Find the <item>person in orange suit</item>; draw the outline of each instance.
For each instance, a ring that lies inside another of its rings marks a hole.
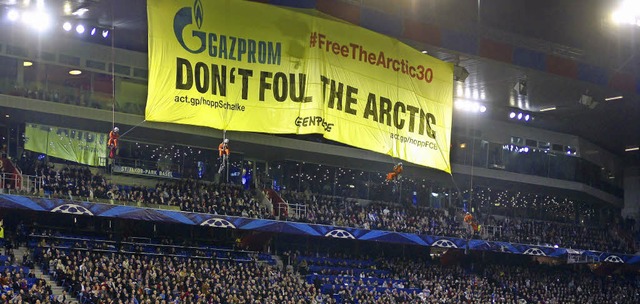
[[[114,127],[113,129],[109,134],[108,147],[117,148],[118,146],[118,140],[120,136],[119,133],[119,129],[118,127]]]
[[[474,218],[472,214],[469,212],[468,211],[464,217],[464,222],[471,226],[474,233],[479,232],[479,229],[480,227],[477,222]]]
[[[109,154],[109,158],[115,158],[116,152],[116,150],[118,146],[118,140],[120,136],[118,127],[114,127],[112,131],[110,131],[109,136],[108,142]]]
[[[225,138],[219,145],[218,149],[219,153],[219,157],[221,158],[221,165],[219,169],[218,173],[222,173],[225,167],[228,163],[228,158],[230,154],[229,143],[229,139]]]
[[[225,138],[219,145],[218,149],[219,153],[219,157],[227,157],[230,155],[230,151],[228,143],[229,143],[229,140]]]
[[[403,166],[401,162],[394,166],[392,172],[387,173],[386,180],[389,181],[395,180],[399,179],[403,171]]]

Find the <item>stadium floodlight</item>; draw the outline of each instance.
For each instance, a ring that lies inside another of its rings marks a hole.
[[[613,22],[617,24],[626,24],[640,26],[640,2],[636,0],[624,0],[621,4],[616,10],[614,10],[611,16]]]
[[[17,21],[20,17],[20,15],[18,11],[14,9],[12,9],[8,11],[7,16],[10,21]]]
[[[69,1],[65,1],[63,8],[64,14],[66,15],[70,15],[72,13],[72,9],[71,2]]]
[[[85,27],[82,25],[80,24],[76,26],[76,32],[79,34],[83,34],[85,31]]]
[[[102,36],[103,38],[107,38],[108,34],[109,36],[109,31],[107,30],[103,30],[102,32]]]
[[[476,113],[483,113],[487,110],[486,106],[482,105],[477,102],[466,100],[456,100],[454,104],[455,108],[462,111]]]
[[[39,31],[43,31],[49,28],[51,22],[51,18],[46,12],[38,11],[33,12],[29,11],[25,11],[22,15],[21,21],[25,24]]]
[[[72,25],[71,23],[67,21],[68,22],[64,22],[62,27],[63,27],[64,30],[68,32],[69,31],[72,29]]]

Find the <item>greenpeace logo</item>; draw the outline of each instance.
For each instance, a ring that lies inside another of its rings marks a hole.
[[[317,116],[308,116],[306,117],[297,117],[295,120],[295,125],[298,127],[306,127],[321,126],[324,130],[326,132],[331,132],[331,130],[334,125],[334,123],[330,123],[326,121],[323,117]]]

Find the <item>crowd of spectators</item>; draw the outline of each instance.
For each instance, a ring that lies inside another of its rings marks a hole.
[[[7,267],[4,271],[0,273],[0,284],[3,289],[0,296],[0,300],[3,303],[51,303],[56,302],[51,290],[51,286],[47,285],[45,281],[34,277],[32,273],[25,273],[19,268],[15,267],[11,268]]]
[[[596,276],[584,268],[578,270],[540,265],[532,267],[497,265],[489,265],[484,269],[483,274],[488,280],[499,283],[504,290],[511,290],[529,303],[640,303],[640,282],[637,276],[626,277],[621,275],[605,276]]]
[[[413,256],[398,258],[384,258],[373,252],[374,260],[363,256],[330,254],[308,256],[296,253],[282,259],[292,266],[281,267],[253,261],[236,261],[227,259],[163,256],[117,252],[88,251],[82,248],[64,250],[53,247],[46,247],[39,251],[39,262],[72,296],[76,296],[86,303],[154,303],[158,302],[215,303],[469,303],[638,303],[640,299],[640,277],[633,275],[624,276],[618,275],[598,276],[585,267],[572,267],[536,265],[507,265],[490,262],[443,265],[438,262]]]
[[[160,302],[209,303],[309,303],[317,294],[315,288],[294,274],[281,271],[270,265],[253,262],[241,262],[218,260],[124,254],[116,253],[107,254],[103,253],[73,250],[66,253],[57,249],[48,248],[42,255],[42,262],[47,265],[57,282],[88,303],[107,303],[116,302],[129,303]]]
[[[59,303],[57,298],[53,294],[50,286],[41,278],[36,278],[32,270],[34,265],[33,261],[27,252],[21,257],[16,258],[14,254],[14,246],[12,241],[7,239],[3,239],[5,255],[0,255],[0,302],[5,303]]]
[[[80,88],[66,87],[61,87],[57,89],[47,90],[40,88],[31,88],[15,86],[6,93],[9,95],[54,102],[80,106],[98,108],[106,108],[107,103],[94,99],[92,95],[88,90],[84,90]]]
[[[298,267],[320,291],[338,295],[347,303],[368,303],[375,299],[390,297],[397,303],[637,303],[640,299],[640,277],[636,275],[596,275],[586,266],[552,266],[535,263],[526,265],[519,263],[514,265],[489,261],[454,264],[446,266],[434,261],[426,261],[419,258],[382,258],[359,260],[341,254],[302,256],[298,253],[290,253]]]
[[[617,224],[611,223],[607,226],[565,223],[499,216],[475,216],[480,225],[480,233],[474,234],[464,222],[462,210],[404,205],[382,202],[369,202],[341,197],[316,195],[306,192],[281,191],[280,195],[290,204],[305,205],[301,212],[289,211],[286,216],[276,213],[266,204],[261,203],[261,198],[255,190],[246,190],[242,186],[229,184],[217,184],[185,179],[160,183],[153,187],[131,186],[120,186],[111,184],[101,175],[92,173],[87,167],[67,167],[57,170],[37,163],[29,168],[30,172],[43,178],[43,190],[41,194],[57,198],[88,200],[92,201],[97,199],[138,204],[174,206],[184,211],[253,218],[276,219],[358,228],[464,238],[472,237],[511,242],[625,253],[636,253],[635,243],[632,237],[627,237]]]
[[[550,222],[517,218],[501,217],[499,218],[490,216],[483,222],[487,226],[499,227],[500,231],[493,234],[489,234],[485,236],[486,239],[499,241],[507,241],[516,243],[533,244],[541,244],[549,246],[558,246],[577,249],[598,250],[605,250],[611,252],[634,252],[634,242],[624,238],[617,228],[618,226],[613,224],[606,227],[585,225],[575,225],[564,223]]]
[[[320,196],[302,192],[281,192],[282,197],[288,202],[306,205],[306,212],[298,218],[294,213],[289,213],[289,220],[347,227],[352,227],[365,229],[386,230],[422,234],[458,237],[466,237],[466,231],[462,225],[462,221],[456,218],[456,213],[450,210],[419,207],[410,207],[380,202],[375,202],[364,205],[355,200],[342,197]]]
[[[110,193],[107,193],[110,198],[116,200],[161,205],[176,206],[185,211],[255,218],[272,218],[271,214],[266,207],[260,205],[253,192],[245,190],[240,186],[229,184],[214,184],[190,180],[181,180],[171,183],[158,183],[155,188],[150,189],[143,187],[113,187]]]
[[[376,202],[365,205],[356,200],[341,197],[319,196],[303,192],[283,192],[282,196],[286,201],[306,205],[306,213],[301,217],[295,217],[290,213],[290,220],[366,229],[388,230],[421,234],[466,238],[471,235],[470,227],[463,222],[463,213],[454,209],[433,208],[408,206]],[[476,237],[491,240],[551,246],[630,253],[635,253],[634,242],[621,236],[617,225],[613,223],[606,227],[601,226],[581,225],[519,218],[487,216],[478,220],[481,230]],[[494,228],[489,234],[489,227]]]
[[[155,187],[131,186],[120,186],[109,183],[102,175],[92,173],[88,167],[65,167],[61,169],[55,169],[38,162],[29,164],[25,162],[23,171],[30,175],[42,176],[42,191],[33,188],[30,192],[55,198],[86,200],[93,201],[97,199],[118,202],[125,202],[138,204],[175,206],[184,211],[256,218],[273,218],[272,213],[268,211],[266,207],[260,205],[252,191],[243,190],[243,187],[231,184],[217,184],[185,179],[169,183],[158,183]]]

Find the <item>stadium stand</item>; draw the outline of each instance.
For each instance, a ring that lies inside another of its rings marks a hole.
[[[162,301],[232,303],[636,303],[640,298],[638,290],[640,279],[636,274],[600,276],[583,267],[550,266],[537,263],[504,263],[505,257],[483,258],[469,257],[469,261],[450,265],[412,255],[400,257],[392,255],[387,257],[373,249],[371,253],[375,259],[354,253],[320,252],[302,254],[298,251],[288,252],[280,258],[286,266],[277,264],[267,253],[245,252],[202,244],[198,246],[162,245],[167,242],[149,239],[145,243],[129,240],[118,243],[103,237],[74,236],[57,232],[46,232],[29,235],[29,246],[34,249],[38,264],[72,295],[77,296],[81,303],[99,303],[111,301],[133,302]],[[166,247],[175,248],[175,254],[161,251]],[[227,252],[223,256],[206,252]]]
[[[111,184],[101,174],[93,174],[87,167],[75,166],[58,169],[49,168],[37,161],[20,161],[28,165],[24,171],[43,177],[43,192],[37,194],[49,197],[92,201],[96,200],[115,201],[154,206],[173,206],[185,211],[265,219],[275,219],[274,212],[259,202],[255,190],[246,190],[242,185],[218,184],[184,179],[172,182],[162,182],[153,187],[118,185]],[[433,208],[377,201],[368,202],[344,197],[283,190],[280,194],[289,204],[305,205],[304,213],[290,213],[286,216],[280,215],[277,219],[337,226],[464,238],[469,237],[470,231],[463,222],[461,210],[450,208]],[[497,211],[495,215],[489,213],[479,219],[484,231],[478,237],[488,240],[550,246],[560,246],[577,249],[599,250],[622,253],[635,253],[637,249],[631,231],[636,231],[618,216],[602,224],[591,220],[586,223],[570,223],[566,218],[563,222],[538,220],[525,217],[529,213],[519,212],[517,216],[501,215]],[[506,192],[499,196],[501,201],[513,201],[528,198],[534,201],[534,196],[519,194],[505,198]],[[485,199],[480,201],[481,210],[494,211],[481,206],[490,204]],[[545,213],[530,212],[539,217]],[[479,191],[478,198],[484,198],[483,193]],[[549,207],[541,204],[540,208]],[[550,215],[557,212],[548,211]]]
[[[18,259],[14,256],[15,251],[13,243],[9,240],[2,240],[5,250],[5,255],[0,255],[0,300],[4,303],[56,303],[56,298],[52,291],[51,286],[47,284],[44,279],[36,277],[33,271],[34,263],[29,252],[24,252],[23,256],[19,257],[20,263],[18,263]]]
[[[518,303],[559,304],[640,303],[640,227],[630,217],[640,218],[639,190],[633,188],[640,179],[636,113],[630,106],[640,95],[635,45],[625,41],[621,26],[640,26],[640,11],[604,13],[590,9],[607,5],[535,5],[521,1],[457,1],[455,5],[415,1],[244,1],[240,17],[220,12],[208,1],[186,1],[171,11],[173,26],[155,16],[155,1],[76,0],[54,1],[0,1],[0,183],[0,303],[143,304],[219,303],[301,304]],[[259,20],[267,20],[273,7],[282,16],[301,14],[296,19],[278,18],[268,24],[278,31],[252,30]],[[600,21],[570,25],[587,15]],[[159,53],[156,42],[175,41],[181,45],[166,44]],[[264,126],[281,123],[290,127],[270,130]],[[241,2],[226,1],[226,13]],[[232,157],[227,147],[215,148],[231,139]],[[250,14],[251,2],[263,2]],[[156,23],[170,26],[158,32]],[[156,77],[166,70],[171,77]]]

